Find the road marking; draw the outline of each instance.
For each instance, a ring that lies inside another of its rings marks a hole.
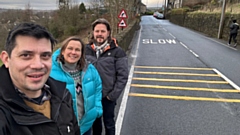
[[[196,68],[182,67],[166,67],[152,66],[133,66],[136,68],[148,68],[153,69],[151,68],[162,69],[173,69],[188,70],[214,70],[211,68]]]
[[[186,45],[181,42],[179,43],[186,48],[188,51],[189,49]]]
[[[174,37],[170,32],[169,35],[173,37],[175,39],[176,39],[175,35]]]
[[[170,75],[185,76],[207,76],[216,77],[220,77],[220,75],[216,74],[204,74],[190,73],[180,73],[174,72],[176,73],[168,72],[152,72],[138,71],[134,71],[135,74],[156,74],[160,75],[158,74],[165,75]]]
[[[222,78],[228,82],[229,82],[230,85],[239,91],[240,91],[240,88],[233,82],[220,72],[216,69],[213,69],[214,73],[215,72],[222,77]]]
[[[136,49],[134,56],[137,56],[132,58],[134,59],[133,60],[132,65],[130,69],[127,83],[125,87],[123,95],[120,106],[118,114],[115,125],[116,127],[116,135],[120,135],[121,134],[121,130],[123,121],[126,108],[127,102],[129,96],[128,95],[130,90],[133,74],[134,70],[134,66],[136,62],[136,57],[137,57],[140,41],[140,39],[142,28],[141,24],[140,27],[138,38]]]
[[[190,50],[189,51],[194,55],[196,56],[194,57],[199,57],[199,55],[197,55],[194,51]]]
[[[131,84],[132,87],[147,88],[163,89],[178,90],[184,90],[197,91],[201,91],[216,92],[231,93],[238,93],[239,91],[235,89],[222,89],[208,88],[192,87],[185,87],[173,86],[169,86],[153,85],[137,84]]]
[[[191,80],[177,79],[166,79],[152,78],[138,78],[136,77],[131,80],[136,80],[151,81],[155,81],[170,82],[184,82],[189,83],[187,82],[196,83],[203,83],[218,84],[229,84],[229,82],[225,81],[215,81],[201,80]]]
[[[181,42],[179,43],[183,46],[189,51],[196,57],[197,57],[198,59],[199,55],[190,49],[184,44]]]
[[[161,44],[175,44],[178,43],[174,40],[176,39],[156,39],[158,40],[150,39],[142,39],[142,43],[145,44],[156,44],[154,45]]]
[[[129,93],[129,96],[139,97],[154,98],[170,99],[179,100],[186,100],[190,101],[191,100],[200,101],[204,101],[219,102],[227,102],[236,103],[240,103],[240,100],[238,99],[230,99],[218,98],[214,98],[198,97],[182,96],[177,96],[163,95],[147,94],[133,93]]]

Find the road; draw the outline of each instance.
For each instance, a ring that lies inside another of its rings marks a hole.
[[[130,73],[128,83],[124,92],[120,100],[116,123],[117,131],[117,135],[240,135],[240,96],[239,92],[240,80],[240,50],[227,46],[226,42],[216,39],[208,37],[200,33],[173,24],[167,20],[158,20],[151,16],[142,16],[141,27],[132,42],[133,46],[129,56],[130,66],[129,65]]]

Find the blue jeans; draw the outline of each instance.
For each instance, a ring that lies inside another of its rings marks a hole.
[[[97,118],[94,123],[93,126],[93,135],[101,135],[102,133],[102,119],[103,117],[103,121],[105,128],[105,134],[108,135],[115,135],[115,128],[114,111],[116,103],[116,101],[111,101],[106,98],[103,98],[102,100],[103,112],[103,116],[101,118]]]

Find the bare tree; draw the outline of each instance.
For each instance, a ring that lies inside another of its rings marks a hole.
[[[31,20],[31,16],[33,15],[33,11],[32,11],[30,3],[28,3],[25,7],[25,9],[22,16],[22,21],[26,22],[30,22]]]
[[[93,8],[97,9],[99,11],[99,9],[103,9],[103,8],[107,10],[108,14],[103,16],[110,22],[112,30],[112,34],[113,36],[117,34],[119,31],[118,24],[121,20],[118,18],[118,14],[119,16],[121,10],[124,9],[129,17],[126,19],[125,20],[126,23],[130,23],[133,16],[134,17],[136,13],[137,11],[138,13],[139,8],[137,8],[137,4],[139,4],[140,0],[91,0],[91,2],[90,2]],[[99,12],[97,13],[99,14]]]
[[[70,0],[58,0],[59,9],[65,8],[63,9],[69,8],[69,6]]]

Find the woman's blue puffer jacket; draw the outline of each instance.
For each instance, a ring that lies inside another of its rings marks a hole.
[[[103,113],[101,99],[102,101],[102,82],[100,77],[97,71],[93,65],[89,63],[85,62],[87,63],[85,67],[82,72],[82,89],[84,104],[84,114],[80,120],[79,120],[78,116],[77,101],[77,94],[75,88],[74,80],[68,72],[64,71],[63,66],[62,68],[62,63],[57,60],[57,58],[60,53],[60,49],[59,49],[54,52],[54,53],[52,57],[52,67],[51,71],[50,76],[55,79],[64,82],[66,82],[67,86],[67,88],[70,92],[72,96],[74,112],[77,117],[79,126],[80,126],[81,131],[81,135],[82,134],[89,130],[92,126],[92,125],[96,118],[98,118],[103,115],[101,114]]]

